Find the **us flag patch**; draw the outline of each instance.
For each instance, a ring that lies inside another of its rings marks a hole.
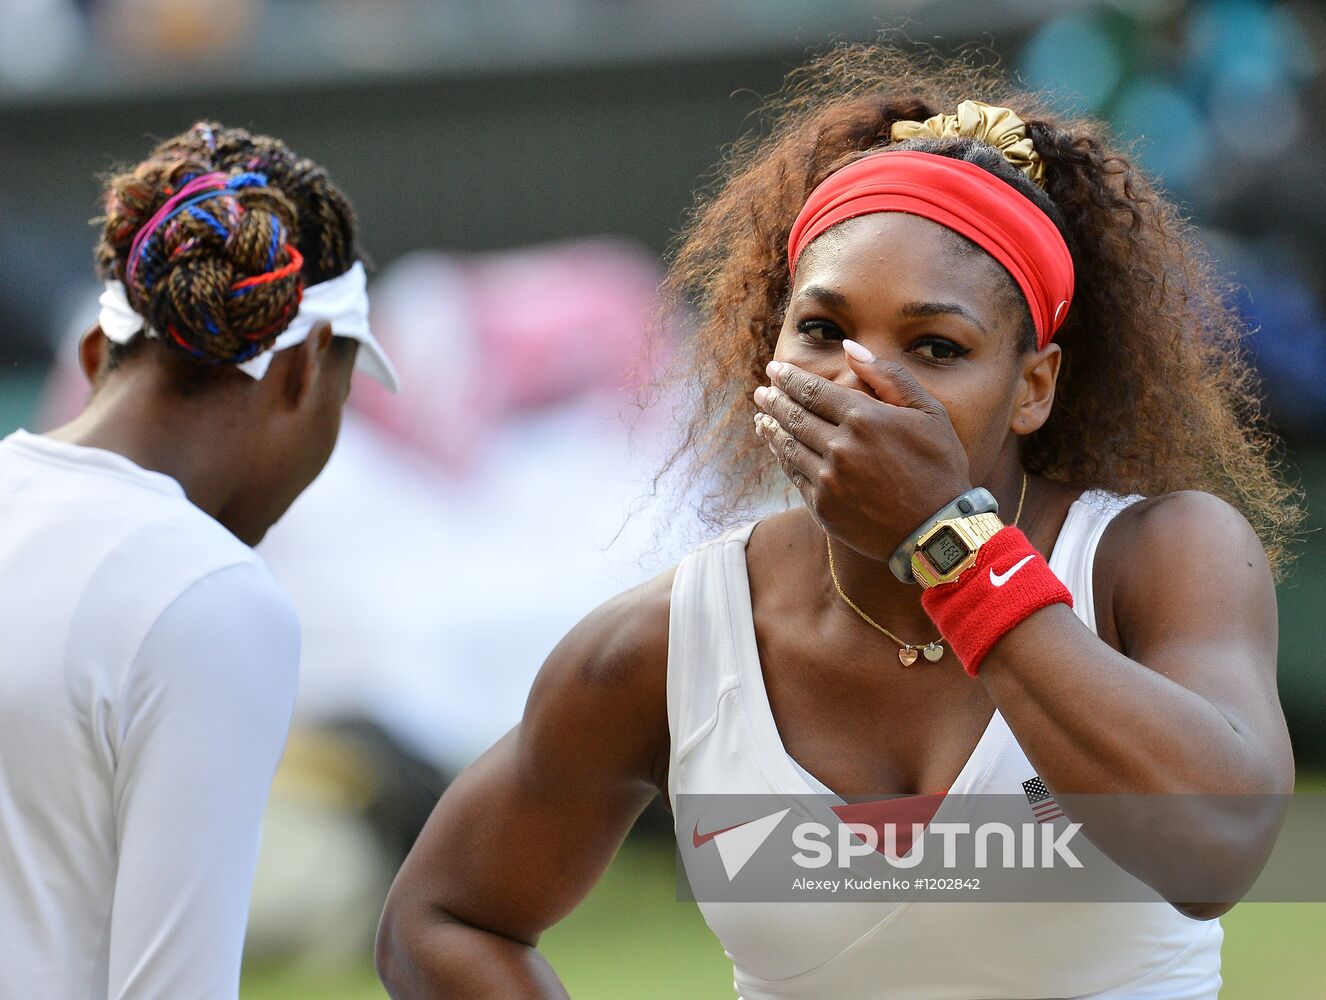
[[[1035,777],[1023,782],[1022,786],[1037,822],[1044,823],[1065,816],[1039,776]]]

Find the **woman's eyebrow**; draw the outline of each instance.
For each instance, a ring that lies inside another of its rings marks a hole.
[[[806,287],[799,293],[798,298],[810,298],[823,305],[845,309],[850,305],[847,297],[841,293],[820,285],[811,285]]]
[[[965,319],[977,328],[983,334],[988,336],[989,332],[986,327],[976,315],[968,308],[958,303],[950,302],[912,302],[902,306],[899,311],[904,318],[923,318],[942,315],[956,315]]]

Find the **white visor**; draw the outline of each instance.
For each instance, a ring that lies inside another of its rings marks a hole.
[[[399,379],[394,367],[369,327],[366,276],[361,262],[357,261],[349,270],[331,280],[305,287],[297,315],[268,349],[235,367],[257,380],[263,379],[276,352],[303,342],[319,323],[328,322],[334,336],[352,339],[360,343],[355,369],[365,372],[393,393],[399,392]],[[124,345],[145,328],[148,337],[158,336],[130,306],[124,286],[118,281],[107,281],[100,299],[99,324],[107,339]]]

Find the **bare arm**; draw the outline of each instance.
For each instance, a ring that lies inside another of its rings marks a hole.
[[[1141,504],[1119,515],[1101,542],[1099,583],[1105,585],[1123,653],[1093,635],[1065,605],[1055,605],[1032,615],[1004,636],[983,662],[979,676],[1046,784],[1057,793],[1119,793],[1164,795],[1164,823],[1116,809],[1107,821],[1119,862],[1141,874],[1165,867],[1164,856],[1188,858],[1188,874],[1203,884],[1233,886],[1250,883],[1264,863],[1283,817],[1283,795],[1293,791],[1293,760],[1276,686],[1276,598],[1264,552],[1245,519],[1221,500],[1199,493],[1178,493]],[[1193,916],[1216,916],[1229,906],[1182,907]],[[1175,835],[1172,845],[1157,837],[1157,831]]]
[[[666,672],[668,616],[671,573],[605,604],[579,624],[553,651],[535,682],[521,723],[464,772],[443,796],[398,875],[388,897],[377,944],[378,970],[392,998],[564,997],[566,993],[547,961],[535,950],[539,935],[573,909],[603,873],[636,818],[664,782],[667,761]]]

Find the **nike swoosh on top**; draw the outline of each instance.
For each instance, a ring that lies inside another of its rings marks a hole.
[[[736,824],[725,828],[719,829],[703,835],[699,834],[697,821],[693,831],[693,847],[698,848],[712,839],[721,834],[745,825],[748,821]]]
[[[995,587],[1003,587],[1013,575],[1028,562],[1034,559],[1034,555],[1027,555],[1013,566],[1006,572],[1002,574],[996,574],[992,566],[989,571],[990,581]]]

